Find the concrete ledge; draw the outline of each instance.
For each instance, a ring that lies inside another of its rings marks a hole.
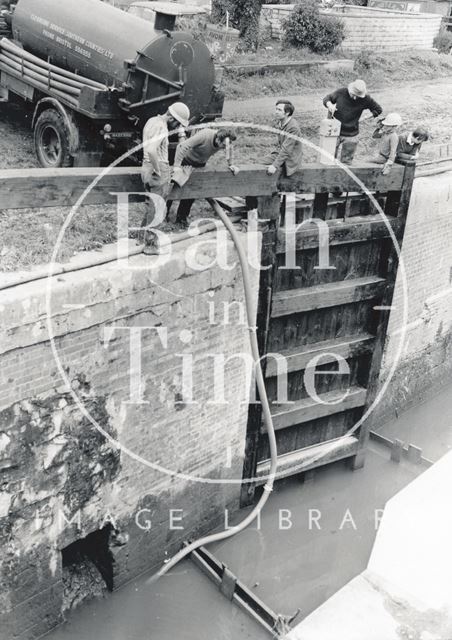
[[[233,65],[223,65],[224,71],[231,71],[241,75],[263,74],[270,72],[279,72],[283,73],[289,70],[295,70],[299,71],[310,70],[321,68],[331,71],[342,70],[352,71],[354,66],[354,59],[337,59],[337,60],[294,62],[290,61],[278,63],[264,63]]]
[[[387,502],[367,570],[352,580],[286,635],[285,640],[399,640],[403,637],[421,640],[445,640],[452,637],[452,584],[449,579],[452,569],[452,553],[450,543],[452,532],[452,509],[450,501],[450,485],[452,481],[452,453],[449,453]]]

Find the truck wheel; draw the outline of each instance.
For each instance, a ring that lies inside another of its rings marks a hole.
[[[67,167],[72,165],[73,159],[69,152],[69,133],[62,117],[55,109],[47,109],[40,114],[35,124],[34,131],[34,139],[36,155],[41,166],[50,168]]]

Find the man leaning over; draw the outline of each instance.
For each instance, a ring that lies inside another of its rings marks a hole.
[[[184,141],[179,144],[176,150],[174,165],[175,169],[172,180],[182,186],[181,182],[176,178],[177,174],[177,169],[183,167],[185,171],[182,175],[184,181],[188,178],[193,168],[203,168],[211,157],[222,149],[226,149],[226,157],[229,169],[235,176],[240,170],[231,164],[232,152],[232,144],[236,139],[236,134],[232,131],[228,129],[223,129],[216,130],[208,128],[203,128]],[[181,200],[177,211],[176,222],[179,227],[184,228],[187,226],[187,221],[194,199]]]

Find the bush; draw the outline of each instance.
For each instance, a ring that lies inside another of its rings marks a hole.
[[[342,43],[345,37],[344,30],[344,24],[340,19],[329,16],[321,16],[317,34],[313,34],[313,39],[310,45],[311,50],[316,53],[329,53]]]
[[[354,70],[359,73],[367,72],[371,69],[373,65],[375,60],[375,56],[374,52],[370,49],[362,49],[357,55],[354,62]]]
[[[341,44],[345,36],[344,31],[344,25],[342,21],[334,17],[320,15],[317,3],[313,0],[305,0],[297,6],[287,20],[283,23],[284,39],[284,43],[299,47],[307,47],[312,51],[316,53],[329,53],[339,45]]]
[[[449,53],[452,49],[452,32],[448,31],[443,28],[438,35],[434,38],[433,46],[437,49],[439,53]]]

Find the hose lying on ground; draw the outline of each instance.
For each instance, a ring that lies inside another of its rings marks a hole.
[[[224,531],[203,537],[188,544],[164,564],[157,574],[151,577],[148,582],[153,582],[164,575],[179,562],[193,551],[202,546],[229,538],[243,530],[256,519],[266,503],[272,490],[277,467],[277,455],[276,438],[262,371],[257,340],[252,295],[253,293],[248,268],[248,260],[236,230],[226,214],[215,200],[208,199],[209,203],[229,232],[233,241],[238,254],[244,283],[245,301],[251,351],[255,365],[256,381],[262,406],[264,422],[266,426],[270,448],[270,469],[266,483],[263,489],[263,494],[251,512],[239,524]]]

